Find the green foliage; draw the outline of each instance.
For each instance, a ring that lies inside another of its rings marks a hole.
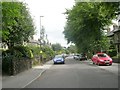
[[[30,48],[26,46],[15,46],[14,49],[20,51],[22,53],[22,57],[33,58],[33,54]]]
[[[29,63],[28,63],[25,61],[23,60],[28,60],[30,63],[30,61],[33,57],[32,50],[31,52],[30,48],[23,46],[16,46],[7,50],[4,50],[2,53],[2,68],[3,72],[9,73],[14,72],[10,70],[14,69],[13,70],[15,69],[20,70],[20,68],[16,68],[16,67],[20,67],[15,65],[19,65],[19,63],[24,65],[21,65],[21,68],[25,68],[26,67],[27,69],[27,64],[31,64]],[[15,67],[13,67],[13,63],[15,66]]]
[[[58,51],[62,50],[62,48],[61,44],[57,43],[56,44],[52,44],[52,48],[54,51]]]
[[[30,48],[32,52],[34,57],[41,55],[40,54],[40,47],[32,45],[27,46]]]
[[[30,37],[32,37],[34,34],[35,27],[34,26],[33,21],[29,13],[28,8],[27,8],[25,3],[19,2],[2,2],[2,16],[3,14],[2,21],[2,42],[3,42],[7,44],[9,48],[13,47],[17,44],[22,44],[24,40],[25,41],[28,41]]]
[[[77,49],[75,45],[70,45],[67,49],[69,53],[77,53]]]
[[[39,63],[38,61],[40,56],[41,54],[42,56],[42,58],[46,60],[49,60],[53,58],[55,54],[54,52],[50,47],[46,46],[42,46],[41,48],[37,46],[31,45],[27,46],[30,48],[33,54],[33,59],[34,57],[33,64],[34,65],[35,65]],[[39,52],[42,51],[42,53]]]
[[[43,58],[45,58],[49,59],[53,58],[55,54],[53,50],[49,47],[47,46],[43,46],[45,47],[42,47],[43,52],[42,56],[43,54]]]
[[[116,49],[113,49],[108,51],[108,55],[112,57],[117,55],[117,53]]]
[[[23,58],[21,57],[29,58],[33,58],[33,56],[32,52],[29,47],[21,46],[16,46],[12,48],[2,52],[3,59],[4,57],[8,57],[12,56],[18,58]]]
[[[14,49],[10,49],[10,50],[3,51],[2,54],[2,71],[8,73],[9,73],[9,69],[12,68],[12,60],[14,59],[18,60],[21,59],[21,58],[23,54],[19,51]]]
[[[114,44],[111,44],[109,48],[108,53],[111,57],[113,57],[117,55],[117,51]]]
[[[117,3],[109,2],[77,2],[74,7],[70,10],[67,10],[66,13],[68,15],[67,18],[67,22],[63,32],[65,36],[66,40],[67,38],[68,43],[70,42],[74,43],[77,47],[79,52],[89,52],[87,51],[94,52],[96,50],[98,50],[103,49],[103,50],[109,46],[107,42],[108,42],[107,39],[104,34],[104,27],[111,24],[111,20],[117,17],[116,16],[115,12],[117,12],[119,4],[116,2]]]

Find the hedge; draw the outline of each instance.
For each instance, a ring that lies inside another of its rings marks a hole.
[[[112,57],[117,55],[117,51],[114,49],[108,51],[108,55]]]
[[[23,71],[32,67],[32,53],[29,48],[22,46],[18,46],[14,47],[8,50],[2,52],[2,72],[8,74],[13,75]]]

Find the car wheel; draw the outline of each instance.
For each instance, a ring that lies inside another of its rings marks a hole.
[[[95,64],[94,61],[93,64]]]

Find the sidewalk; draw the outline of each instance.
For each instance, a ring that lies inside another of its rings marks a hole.
[[[40,76],[41,76],[41,75],[43,72],[51,67],[53,62],[51,61],[53,60],[51,60],[47,62],[42,66],[36,66],[31,69],[25,71],[18,74],[14,76],[3,76],[2,79],[2,88],[23,88],[35,80]]]

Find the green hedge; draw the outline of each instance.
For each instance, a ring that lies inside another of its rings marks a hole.
[[[22,65],[21,64],[23,64],[19,62],[22,62],[20,61],[24,59],[23,58],[29,59],[33,58],[33,55],[31,50],[30,49],[30,48],[23,46],[16,46],[12,48],[4,51],[2,51],[2,71],[6,73],[10,73],[14,71],[12,70],[16,70],[16,69],[17,65],[19,66],[20,65],[21,67],[20,67],[21,69],[20,69],[16,72],[19,72],[19,70],[21,71],[22,71]],[[14,65],[12,64],[14,63],[18,64],[16,65]],[[22,61],[23,62],[25,61]],[[14,66],[16,67],[13,67]]]
[[[26,46],[18,46],[14,47],[14,49],[20,51],[22,53],[22,57],[33,58],[33,54],[30,48]]]
[[[108,51],[108,55],[112,57],[117,55],[117,51],[114,49]]]
[[[28,47],[31,49],[34,57],[39,56],[41,55],[40,51],[44,52],[42,54],[43,58],[47,58],[55,56],[54,55],[54,51],[48,46],[42,46],[41,48],[37,46],[29,45]]]
[[[30,46],[26,46],[30,48],[32,52],[34,57],[41,55],[40,54],[40,47],[32,45],[28,45]]]

